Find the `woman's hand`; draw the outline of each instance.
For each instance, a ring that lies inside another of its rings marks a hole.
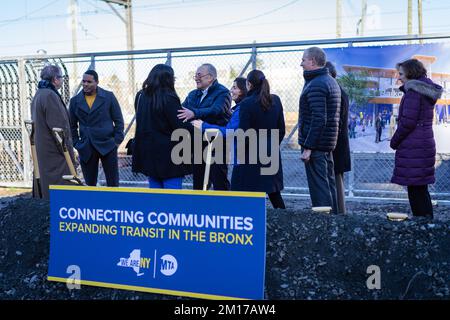
[[[193,120],[191,123],[194,127],[198,129],[202,129],[202,127],[203,121],[201,120]]]

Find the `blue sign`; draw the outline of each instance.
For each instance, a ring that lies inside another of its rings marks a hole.
[[[51,213],[50,256],[48,280],[66,282],[74,270],[79,270],[80,284],[209,299],[225,299],[229,298],[264,299],[265,249],[265,194],[261,193],[147,189],[50,186]]]

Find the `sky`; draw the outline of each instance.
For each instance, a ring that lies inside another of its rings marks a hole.
[[[336,38],[336,0],[330,0],[142,0],[133,0],[134,32],[135,49],[154,49],[214,45],[237,44],[241,43],[291,41]],[[72,53],[72,37],[70,7],[71,0],[16,0],[2,2],[2,9],[0,13],[0,56],[7,57],[36,54],[38,50],[45,50],[49,54],[61,54]],[[77,0],[78,23],[77,28],[77,39],[78,53],[127,50],[125,25],[103,0]],[[367,19],[364,36],[402,35],[407,33],[407,0],[368,0]],[[447,21],[450,14],[450,0],[423,0],[423,15],[424,33],[450,33],[450,25]],[[342,0],[343,10],[342,37],[357,37],[357,25],[361,15],[361,0]],[[413,1],[414,9],[413,32],[417,34],[417,1]],[[123,16],[124,8],[114,5]]]

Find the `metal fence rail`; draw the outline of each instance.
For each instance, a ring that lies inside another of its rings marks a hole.
[[[197,67],[204,62],[212,63],[217,68],[219,81],[226,86],[230,87],[234,78],[256,68],[262,69],[270,80],[271,90],[280,96],[285,111],[286,137],[282,147],[282,154],[286,191],[295,194],[302,194],[308,191],[303,165],[299,162],[296,128],[298,117],[298,101],[303,83],[303,79],[300,74],[300,63],[302,52],[305,48],[314,45],[326,48],[353,46],[368,44],[417,42],[421,39],[426,41],[450,39],[450,34],[436,34],[423,36],[406,36],[355,38],[256,44],[226,45],[210,47],[172,48],[168,49],[113,52],[103,52],[69,55],[11,57],[0,59],[0,186],[31,186],[31,170],[29,146],[23,120],[30,118],[30,104],[37,87],[40,71],[46,63],[58,64],[63,69],[64,83],[61,93],[66,102],[79,91],[82,75],[88,69],[96,69],[100,76],[100,86],[114,92],[121,106],[126,126],[131,123],[134,115],[133,101],[136,94],[152,67],[159,63],[166,63],[174,68],[176,75],[176,90],[182,101],[195,86],[192,78]],[[390,183],[394,162],[392,153],[363,153],[352,153],[353,170],[345,176],[346,187],[349,196],[390,197],[405,197],[403,188]],[[430,188],[435,198],[446,200],[450,199],[450,154],[438,154],[436,165],[436,184]],[[131,172],[131,158],[122,156],[119,162],[121,183],[127,185],[146,185],[146,178]],[[132,126],[124,141],[128,141],[135,134]],[[125,142],[119,150],[123,154]],[[188,176],[187,185],[192,180]]]

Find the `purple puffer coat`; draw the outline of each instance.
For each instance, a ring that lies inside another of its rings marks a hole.
[[[391,182],[405,186],[415,186],[433,184],[435,181],[435,161],[436,149],[432,126],[434,114],[434,106],[436,102],[442,94],[442,87],[434,83],[429,79],[424,76],[417,80],[411,80],[405,83],[400,89],[404,94],[400,104],[398,120],[398,127],[390,143],[391,148],[396,150],[395,157],[395,166]]]

